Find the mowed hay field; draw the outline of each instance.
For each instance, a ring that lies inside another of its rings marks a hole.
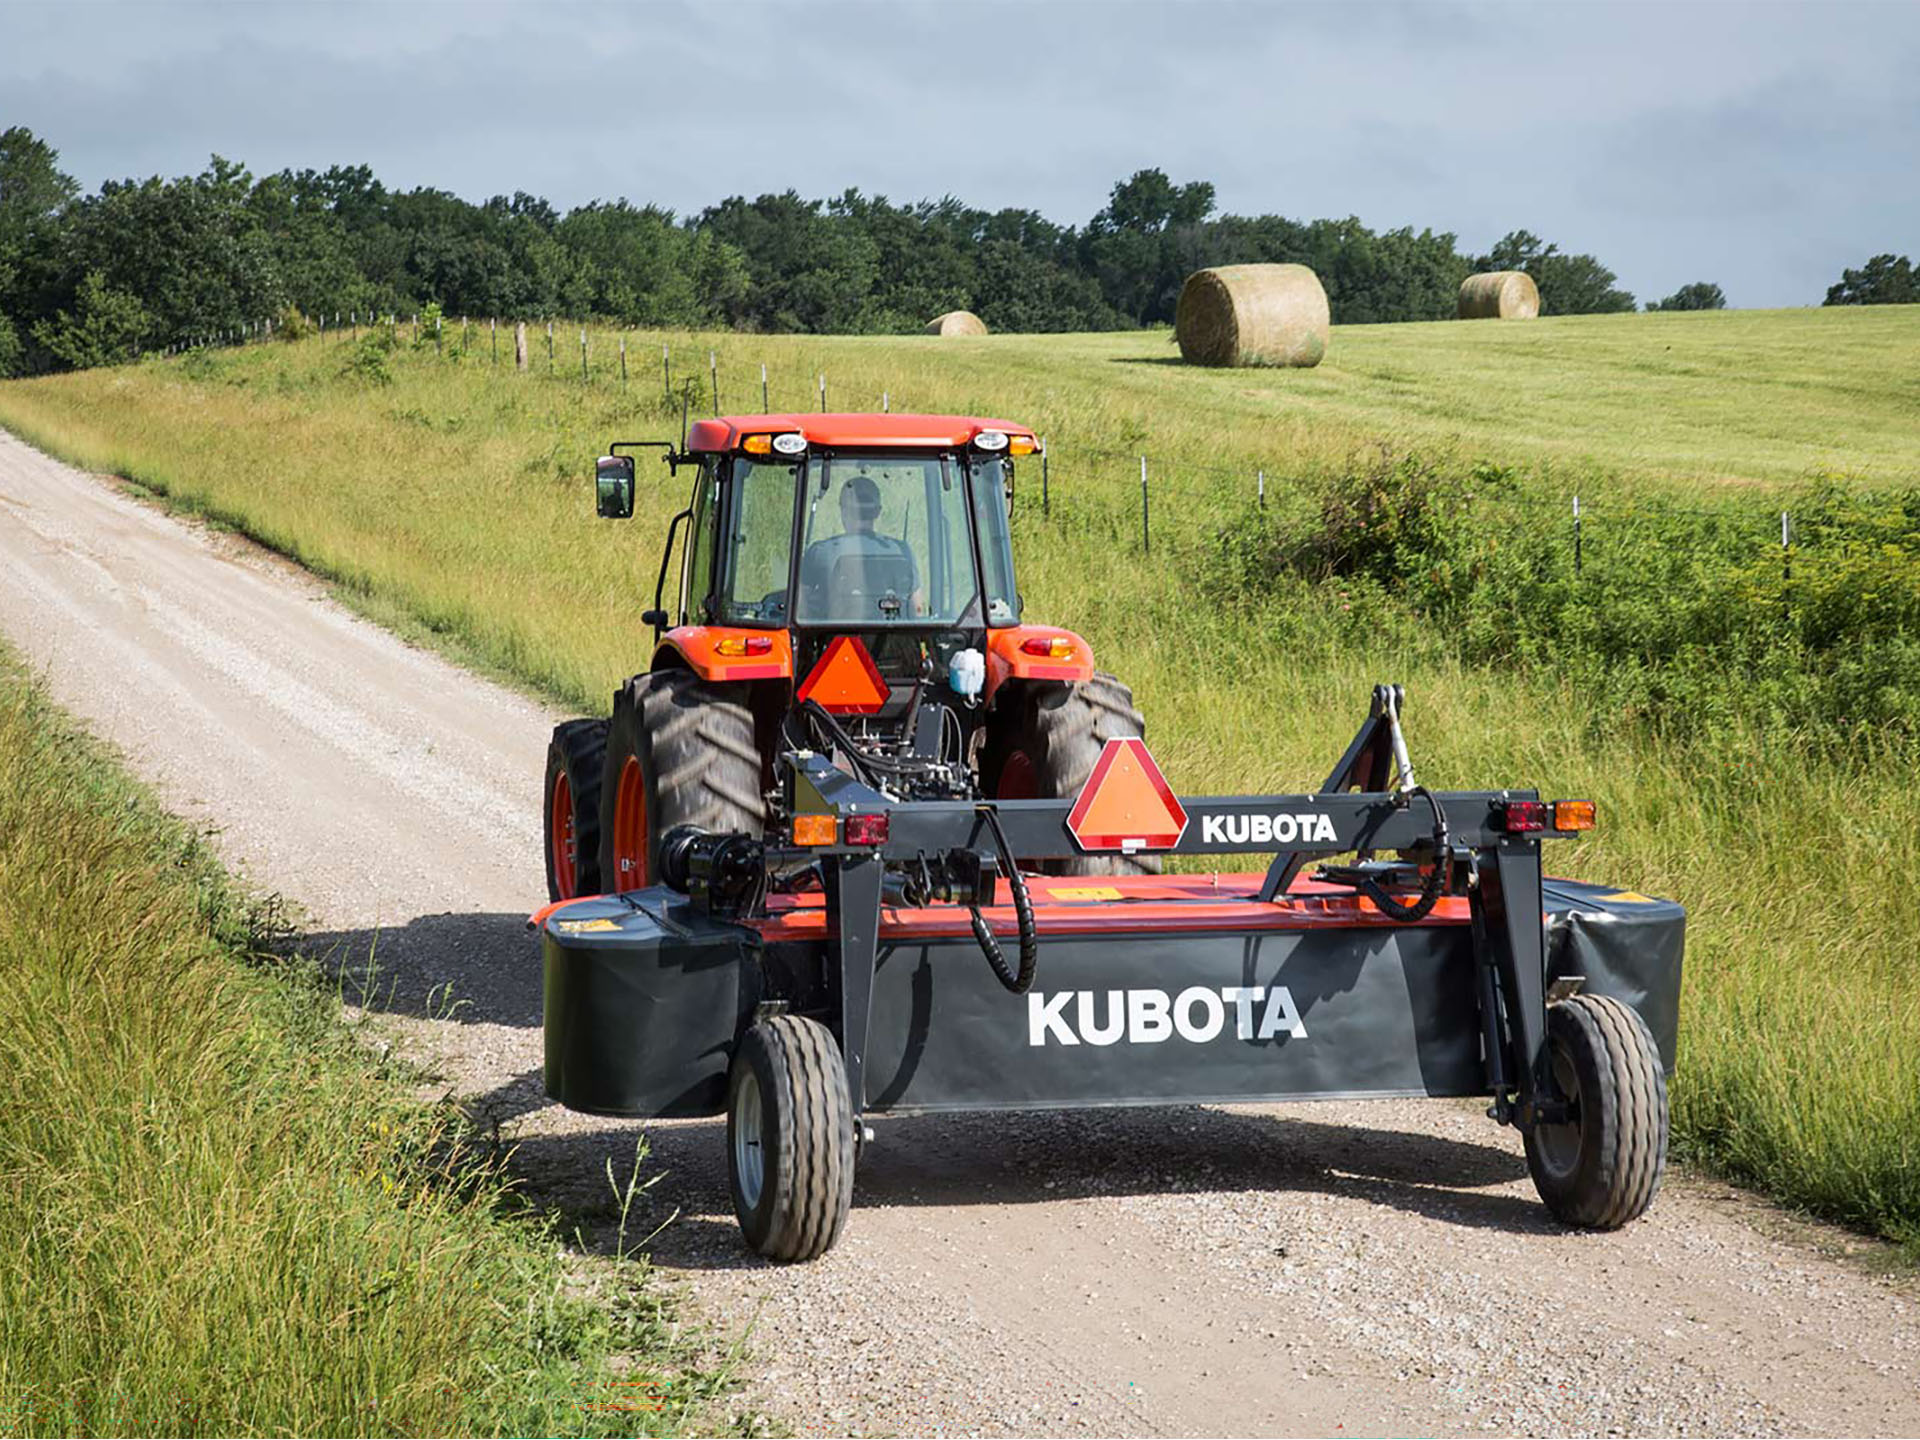
[[[1184,368],[1167,334],[951,339],[627,334],[628,383],[620,383],[616,334],[593,330],[583,382],[578,329],[558,328],[552,372],[538,330],[531,374],[515,374],[509,333],[494,365],[486,331],[447,321],[441,344],[333,336],[0,386],[0,424],[78,464],[120,475],[301,559],[373,614],[570,704],[604,712],[616,681],[646,663],[659,543],[688,486],[643,457],[640,515],[625,527],[592,518],[591,460],[611,440],[677,436],[681,402],[662,393],[661,346],[698,415],[712,410],[710,351],[724,410],[759,410],[762,363],[773,408],[817,409],[823,372],[831,407],[975,411],[1033,424],[1050,442],[1047,507],[1035,463],[1022,465],[1014,526],[1027,616],[1075,627],[1142,698],[1156,754],[1179,789],[1192,793],[1311,787],[1350,737],[1376,680],[1407,684],[1409,734],[1423,781],[1446,786],[1525,785],[1600,801],[1601,830],[1549,853],[1552,869],[1680,898],[1692,913],[1676,1122],[1683,1151],[1793,1203],[1920,1244],[1920,907],[1889,899],[1920,862],[1920,818],[1901,784],[1920,758],[1920,426],[1920,309],[1629,316],[1335,328],[1327,362],[1308,372]],[[1151,472],[1151,553],[1140,538],[1139,455]],[[1780,510],[1795,513],[1792,552],[1779,549]],[[1570,501],[1585,511],[1576,568]]]

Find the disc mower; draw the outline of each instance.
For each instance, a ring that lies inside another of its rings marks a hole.
[[[637,490],[634,452],[658,447],[671,474],[693,471],[692,497],[670,522],[652,609],[653,661],[615,694],[612,715],[557,726],[545,778],[548,906],[533,917],[544,950],[546,1089],[562,1105],[596,1115],[651,1117],[726,1115],[731,1197],[749,1245],[782,1261],[820,1256],[844,1228],[868,1114],[1403,1096],[1487,1096],[1490,1119],[1519,1128],[1540,1198],[1566,1224],[1614,1229],[1646,1211],[1664,1168],[1685,925],[1677,904],[1542,875],[1542,842],[1593,828],[1594,805],[1524,790],[1436,791],[1415,781],[1395,685],[1376,686],[1354,739],[1318,791],[1287,795],[1178,796],[1152,757],[1129,688],[1097,669],[1083,637],[1023,617],[1008,522],[1018,461],[1037,452],[1033,432],[1003,421],[944,416],[821,414],[718,418],[693,425],[681,445],[621,441],[597,465],[598,513],[630,518]],[[1160,874],[1163,855],[1265,856],[1253,873]]]

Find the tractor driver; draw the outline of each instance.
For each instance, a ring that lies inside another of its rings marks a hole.
[[[799,575],[807,611],[817,616],[848,619],[885,615],[885,596],[894,595],[907,615],[925,614],[926,594],[920,587],[914,554],[906,541],[878,533],[875,527],[883,509],[880,487],[869,475],[855,475],[843,484],[839,495],[844,532],[813,542],[803,554]]]

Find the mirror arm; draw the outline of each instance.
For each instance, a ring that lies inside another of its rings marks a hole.
[[[674,516],[670,524],[656,585],[653,614],[661,618],[654,619],[655,640],[659,639],[662,632],[665,613],[663,606],[664,584],[673,550],[675,537],[682,522],[691,519],[691,508],[683,510]]]

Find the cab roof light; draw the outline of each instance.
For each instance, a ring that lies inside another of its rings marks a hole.
[[[798,846],[833,846],[837,839],[837,821],[835,816],[830,814],[803,814],[794,816],[792,824],[793,843]]]
[[[1035,438],[1029,435],[1009,435],[1008,440],[1008,453],[1013,456],[1027,456],[1036,453],[1038,447]]]
[[[973,443],[979,450],[996,453],[1008,449],[1009,439],[1006,433],[992,430],[983,430],[975,435]]]
[[[1030,637],[1022,641],[1020,649],[1027,655],[1057,660],[1067,660],[1074,656],[1074,646],[1072,640],[1064,636]]]
[[[740,443],[741,452],[751,455],[771,455],[796,456],[803,453],[807,447],[806,437],[798,432],[781,432],[783,433],[750,434],[743,437]]]

